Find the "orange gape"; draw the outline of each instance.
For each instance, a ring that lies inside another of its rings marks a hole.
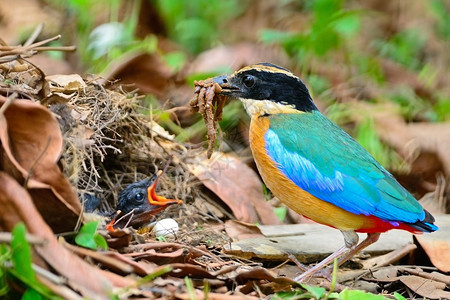
[[[148,200],[151,205],[157,205],[164,206],[168,204],[176,203],[178,204],[182,204],[183,202],[182,200],[168,199],[164,197],[160,196],[157,195],[155,189],[156,189],[159,177],[162,173],[160,169],[157,174],[158,178],[156,178],[154,182],[148,187],[147,192],[148,196]]]

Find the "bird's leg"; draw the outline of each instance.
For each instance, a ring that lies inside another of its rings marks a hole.
[[[325,267],[337,258],[339,258],[344,255],[350,252],[355,248],[357,248],[357,244],[359,239],[358,235],[353,231],[341,231],[344,236],[345,246],[344,246],[333,253],[316,265],[300,275],[293,279],[298,282],[301,282],[307,278],[311,277],[313,275],[317,272]]]
[[[350,251],[344,256],[340,258],[338,262],[338,266],[340,266],[348,260],[354,255],[365,248],[374,243],[378,240],[381,234],[382,233],[368,233],[367,237],[360,244]]]

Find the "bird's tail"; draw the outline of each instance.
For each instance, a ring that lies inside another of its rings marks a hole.
[[[433,216],[427,211],[425,209],[425,217],[422,221],[418,221],[414,223],[404,223],[407,225],[415,229],[416,229],[420,232],[424,232],[429,233],[438,230],[438,226],[434,225],[435,220]]]

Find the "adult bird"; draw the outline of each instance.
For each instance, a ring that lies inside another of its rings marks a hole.
[[[228,76],[219,76],[212,79],[222,87],[221,94],[240,99],[251,118],[249,136],[250,146],[258,169],[264,182],[274,195],[287,206],[302,215],[319,223],[339,229],[344,237],[345,245],[318,264],[294,279],[300,281],[309,277],[339,257],[339,266],[360,250],[377,241],[381,233],[394,229],[402,229],[413,233],[432,232],[438,229],[433,223],[434,219],[396,179],[385,169],[353,138],[319,112],[313,101],[305,84],[289,70],[269,63],[261,63],[245,67]],[[359,244],[356,232],[367,233],[367,238]]]

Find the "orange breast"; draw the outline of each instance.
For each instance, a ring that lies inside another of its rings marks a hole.
[[[319,199],[300,188],[293,182],[280,172],[276,166],[276,164],[266,153],[264,135],[269,127],[270,121],[268,117],[263,117],[253,116],[250,127],[250,144],[256,164],[264,182],[276,197],[287,206],[296,212],[309,218],[317,222],[343,230],[357,230],[363,228],[372,228],[376,226],[372,218],[362,215],[357,215],[344,210],[330,203]]]

